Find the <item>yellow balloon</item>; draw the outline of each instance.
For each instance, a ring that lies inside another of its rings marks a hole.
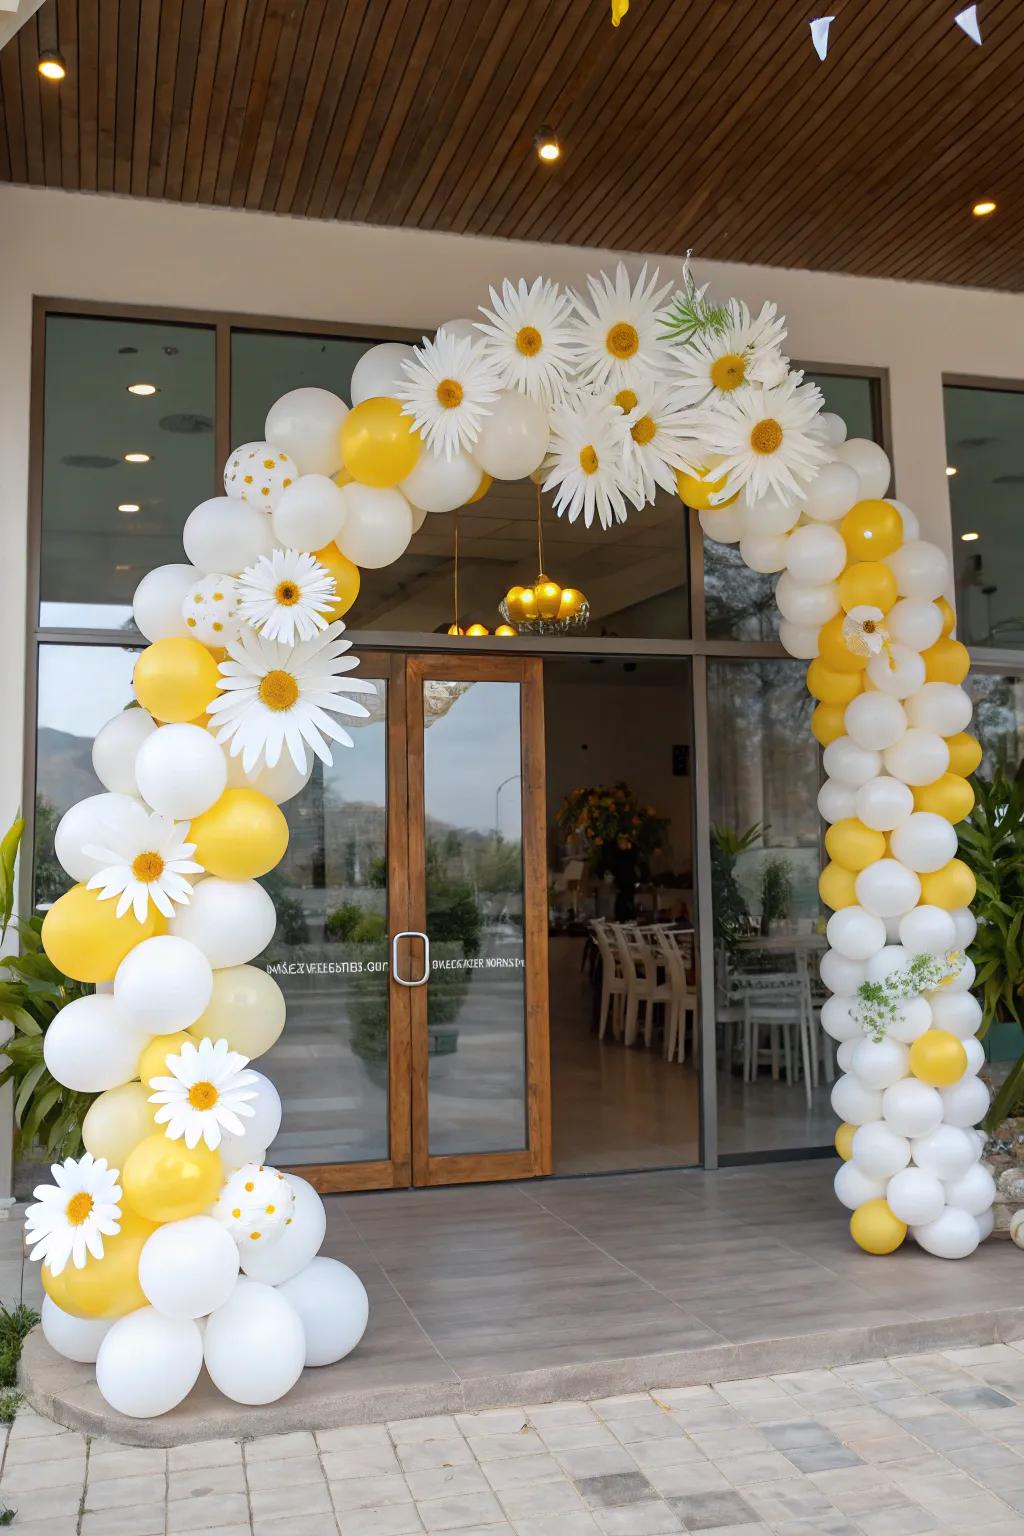
[[[533,589],[537,607],[540,617],[547,620],[556,619],[560,610],[562,595],[562,589],[558,583],[553,581],[545,575],[540,575]]]
[[[839,910],[856,904],[855,875],[852,871],[834,862],[830,862],[822,869],[818,883],[819,894],[823,903],[832,910]]]
[[[322,615],[329,623],[339,619],[352,608],[358,596],[360,588],[360,569],[342,553],[334,542],[314,552],[314,558],[327,569],[335,581],[336,597],[334,605]]]
[[[947,772],[928,785],[915,787],[913,793],[915,810],[937,814],[954,824],[964,819],[969,815],[975,804],[975,794],[968,781],[957,773]]]
[[[172,637],[155,641],[138,656],[133,673],[134,690],[139,703],[160,722],[190,722],[204,713],[218,692],[219,669],[209,650],[197,641],[186,637]]]
[[[354,483],[354,478],[346,469],[342,468],[332,477],[335,483],[339,488],[343,488],[347,484]]]
[[[851,561],[880,561],[900,547],[902,543],[902,518],[898,510],[886,500],[862,500],[854,505],[841,521],[839,530],[847,545]]]
[[[199,1020],[190,1029],[189,1034],[196,1042],[207,1036],[213,1040],[226,1039],[230,1048],[252,1059],[262,1055],[274,1045],[283,1030],[286,1014],[285,1000],[280,987],[273,977],[253,965],[240,965],[217,969],[213,973],[213,988],[209,1005]]]
[[[125,1203],[137,1214],[157,1224],[174,1221],[205,1212],[217,1197],[223,1182],[223,1170],[219,1153],[208,1149],[202,1140],[194,1149],[188,1149],[182,1139],[172,1140],[161,1132],[147,1137],[134,1148],[126,1160],[120,1176]]]
[[[945,637],[951,634],[956,622],[955,611],[944,597],[939,597],[935,602],[943,618],[942,636]]]
[[[494,635],[498,637],[515,637],[518,633],[512,626],[505,624],[501,624],[494,630]]]
[[[114,899],[100,901],[98,893],[79,883],[60,897],[46,913],[42,927],[42,941],[45,952],[57,969],[75,980],[94,983],[111,981],[122,960],[138,943],[165,931],[166,923],[150,902],[146,919],[140,923],[130,911],[118,919]]]
[[[839,599],[845,613],[859,606],[873,606],[886,613],[895,604],[898,595],[896,579],[889,567],[880,561],[868,560],[848,565],[838,579]]]
[[[866,654],[859,654],[851,649],[844,633],[844,615],[840,614],[823,625],[819,633],[819,651],[818,658],[826,668],[834,672],[849,674],[865,672],[870,657]]]
[[[559,620],[564,620],[578,614],[585,600],[584,594],[577,589],[569,587],[562,589],[561,599],[557,616]]]
[[[86,1150],[96,1158],[105,1158],[110,1167],[121,1168],[132,1150],[143,1138],[156,1132],[157,1128],[154,1118],[156,1106],[148,1102],[149,1088],[140,1082],[129,1082],[101,1093],[89,1107],[82,1124],[82,1136]]]
[[[936,872],[921,874],[921,904],[936,905],[949,911],[970,905],[976,893],[976,883],[974,875],[967,864],[955,857]]]
[[[713,502],[710,498],[722,490],[726,482],[726,475],[714,481],[702,475],[690,475],[679,469],[677,473],[677,490],[681,500],[690,508],[699,511],[707,511],[732,505],[738,498],[738,493],[725,501]]]
[[[397,399],[382,396],[369,399],[353,407],[342,424],[340,432],[341,449],[345,467],[356,482],[379,488],[395,486],[413,470],[422,451],[423,441]],[[456,381],[442,380],[437,387],[438,401],[443,404],[458,405],[453,392],[458,391],[461,397],[461,387]]]
[[[254,879],[269,872],[280,862],[288,846],[289,832],[287,821],[279,806],[267,796],[251,787],[228,787],[214,804],[191,821],[188,840],[195,845],[195,859],[209,875],[235,881]]]
[[[481,480],[476,491],[468,500],[465,505],[472,505],[482,500],[489,490],[493,482],[493,478],[486,471],[482,471]]]
[[[811,723],[812,733],[821,746],[826,746],[845,733],[844,718],[845,706],[819,703],[812,712]]]
[[[866,1252],[876,1255],[884,1255],[894,1252],[903,1242],[907,1233],[907,1226],[894,1215],[884,1198],[877,1198],[866,1202],[853,1212],[850,1221],[850,1233],[857,1245]]]
[[[806,685],[811,695],[821,703],[839,706],[845,706],[862,691],[862,678],[858,673],[833,671],[818,657],[809,663],[806,678]]]
[[[114,1320],[148,1304],[148,1300],[141,1288],[138,1277],[139,1256],[146,1241],[155,1229],[155,1224],[131,1211],[122,1209],[119,1234],[103,1237],[103,1259],[88,1257],[85,1266],[79,1270],[69,1261],[59,1276],[53,1276],[48,1267],[43,1264],[41,1277],[44,1291],[62,1311],[80,1318]]]
[[[963,1077],[967,1069],[968,1063],[966,1051],[961,1040],[950,1032],[942,1029],[930,1028],[914,1041],[910,1049],[910,1065],[912,1073],[920,1080],[934,1087],[940,1088],[953,1085]]]
[[[885,856],[886,842],[885,834],[867,826],[856,817],[841,819],[828,827],[825,836],[825,845],[830,857],[845,870],[858,872]]]
[[[978,739],[966,732],[961,732],[945,739],[950,753],[949,772],[965,778],[977,771],[982,759],[982,749]]]
[[[944,682],[958,685],[963,682],[970,668],[970,658],[966,647],[959,641],[948,638],[940,638],[933,646],[921,653],[926,669],[926,680]]]
[[[195,1039],[190,1033],[182,1032],[153,1036],[145,1046],[140,1055],[138,1065],[138,1074],[142,1084],[148,1087],[152,1078],[171,1075],[167,1066],[167,1056],[178,1054],[185,1043],[196,1044]],[[151,1129],[155,1131],[159,1128],[155,1124]]]
[[[852,1143],[856,1127],[844,1122],[838,1126],[835,1135],[834,1142],[837,1153],[844,1161],[848,1161],[852,1156]]]

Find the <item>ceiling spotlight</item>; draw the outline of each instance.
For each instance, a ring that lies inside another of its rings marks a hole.
[[[975,217],[985,217],[990,215],[996,210],[997,206],[996,201],[987,199],[976,202],[972,208],[972,212]]]
[[[562,152],[561,144],[553,129],[543,125],[534,137],[534,147],[540,160],[550,163],[559,159]]]
[[[145,397],[152,396],[159,392],[158,386],[148,383],[136,383],[127,386],[128,392],[136,396],[140,396]]]
[[[145,464],[150,462],[151,457],[148,453],[140,452],[129,452],[124,455],[125,462],[133,464]]]
[[[975,531],[970,531],[962,534],[960,539],[964,542],[970,542],[977,541],[980,537],[979,533]]]
[[[141,509],[139,504],[135,503],[125,502],[118,504],[117,509],[120,513],[127,514],[133,514],[138,513]]]
[[[37,70],[41,77],[52,82],[60,82],[66,77],[67,69],[63,55],[57,50],[43,50],[38,57]]]
[[[951,478],[957,474],[957,468],[951,465],[947,465],[946,470],[946,475]]]

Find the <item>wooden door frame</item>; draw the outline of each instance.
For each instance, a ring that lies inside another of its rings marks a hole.
[[[518,1151],[432,1156],[429,1150],[429,1070],[426,986],[409,989],[412,1008],[412,1177],[416,1186],[491,1181],[539,1176],[551,1173],[551,1097],[548,986],[545,814],[546,779],[542,661],[535,657],[434,654],[425,653],[406,657],[408,740],[408,836],[410,891],[410,929],[426,931],[423,680],[517,682],[520,686],[520,731],[522,776],[525,1050],[527,1147]]]

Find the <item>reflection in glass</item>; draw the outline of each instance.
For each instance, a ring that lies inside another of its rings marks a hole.
[[[427,990],[429,1049],[429,1144],[431,1156],[523,1149],[527,1143],[525,1091],[525,966],[523,921],[522,790],[520,776],[519,683],[482,681],[468,684],[424,683],[424,781],[427,931],[431,945],[431,970]],[[438,688],[453,690],[440,708]]]
[[[214,457],[214,330],[197,326],[53,315],[46,321],[40,622],[43,626],[84,629],[130,629],[132,596],[142,576],[158,565],[182,561],[181,531],[190,510],[217,490]],[[139,396],[128,391],[136,382],[156,385],[155,394]],[[147,453],[148,463],[126,463],[128,453]]]
[[[234,330],[231,341],[231,441],[236,444],[264,439],[266,415],[279,397],[292,390],[308,386],[327,389],[348,402],[351,398],[351,373],[357,361],[375,342],[327,335],[305,335],[277,332]]]
[[[972,698],[975,714],[969,730],[978,738],[983,750],[983,757],[978,772],[988,779],[1001,767],[1011,778],[1016,774],[1018,765],[1024,757],[1024,677],[996,674],[975,670],[969,673],[964,685]]]
[[[957,597],[957,635],[967,645],[1024,649],[1024,604],[1021,600],[1022,565],[1020,534],[1020,512],[1024,470],[1020,447],[1024,437],[1024,392],[946,385],[944,395],[948,468],[956,471],[949,478],[954,538],[953,543]]]

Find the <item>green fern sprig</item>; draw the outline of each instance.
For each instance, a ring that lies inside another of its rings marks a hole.
[[[901,1005],[924,992],[933,990],[957,974],[963,968],[964,956],[960,951],[951,951],[943,957],[925,953],[914,955],[908,967],[892,973],[879,982],[864,982],[858,989],[856,1002],[851,1012],[866,1034],[877,1043],[884,1038]]]

